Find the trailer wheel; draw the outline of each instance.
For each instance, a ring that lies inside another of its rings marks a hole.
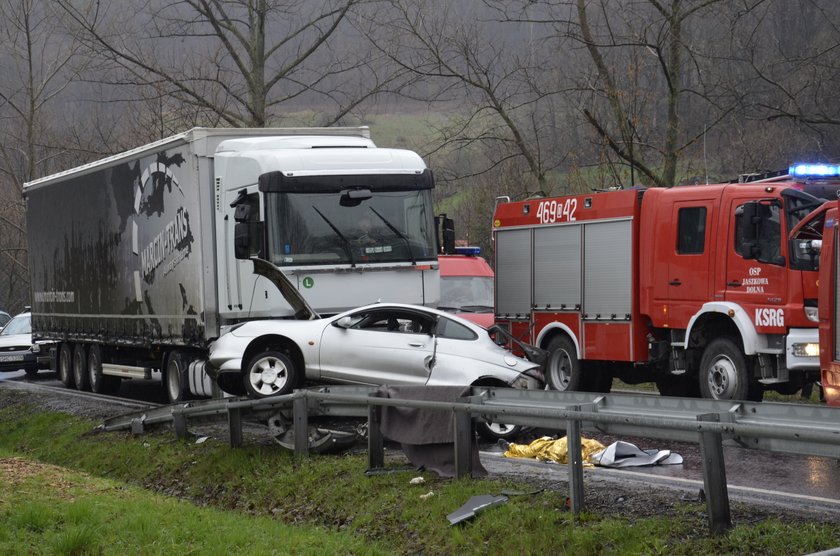
[[[711,341],[704,351],[701,360],[699,375],[699,385],[701,393],[704,398],[727,400],[750,400],[757,401],[761,399],[763,392],[757,382],[753,384],[749,372],[752,359],[745,356],[731,337],[721,337]]]
[[[121,380],[117,377],[104,375],[102,371],[102,360],[101,349],[99,345],[94,344],[89,347],[87,361],[88,377],[91,391],[95,393],[104,394],[113,393],[117,391]]]
[[[290,358],[280,351],[265,351],[258,354],[251,359],[244,374],[244,384],[248,397],[255,398],[260,398],[291,393],[299,382],[300,373]]]
[[[73,353],[71,345],[65,342],[61,344],[59,352],[58,373],[60,381],[68,388],[74,388],[75,384],[73,369]]]
[[[90,390],[90,384],[87,365],[87,359],[86,346],[83,344],[75,344],[73,352],[73,375],[77,390],[84,391]]]
[[[581,383],[581,363],[577,357],[574,345],[567,336],[561,335],[553,337],[548,345],[549,356],[546,362],[546,379],[550,389],[561,391],[574,391],[579,390]]]
[[[177,351],[171,351],[168,357],[163,379],[163,383],[166,395],[170,403],[176,403],[189,399],[187,370],[188,366],[181,352]]]

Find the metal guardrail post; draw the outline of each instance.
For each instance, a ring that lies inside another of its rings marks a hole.
[[[187,420],[182,405],[172,407],[172,416],[173,424],[177,439],[184,440],[188,437]]]
[[[701,432],[699,441],[703,470],[703,477],[706,499],[707,511],[711,533],[715,535],[724,533],[732,527],[722,445],[722,435],[718,432]],[[696,416],[698,421],[711,422],[720,422],[720,414],[704,414]]]
[[[298,456],[308,456],[309,451],[308,424],[308,401],[305,392],[297,392],[301,395],[293,400],[293,417],[294,421],[293,425],[295,453]]]
[[[233,448],[237,448],[242,446],[243,442],[241,409],[237,407],[235,408],[228,407],[227,410],[228,416],[229,436],[230,446]]]
[[[384,467],[384,440],[381,429],[381,406],[368,405],[368,419],[367,423],[368,443],[368,468],[373,469]]]
[[[472,470],[472,444],[474,441],[474,429],[472,417],[470,413],[463,410],[455,409],[453,412],[454,434],[455,466],[455,474],[456,478],[460,478],[471,476]]]
[[[581,423],[577,418],[572,418],[567,421],[567,427],[566,436],[567,440],[568,460],[569,491],[570,495],[570,509],[574,515],[578,515],[583,510],[584,504],[583,471],[583,466],[581,444]],[[572,406],[567,409],[573,411],[580,411],[580,406]]]

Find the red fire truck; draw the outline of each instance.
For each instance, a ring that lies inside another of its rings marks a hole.
[[[825,400],[828,405],[840,406],[840,325],[840,313],[837,306],[840,284],[840,240],[839,236],[840,202],[834,201],[825,205],[825,229],[821,249],[819,288],[819,326],[821,374],[821,384]]]
[[[497,324],[519,339],[549,351],[545,379],[557,390],[609,391],[614,376],[628,383],[654,381],[662,394],[727,399],[761,399],[765,388],[791,394],[819,377],[819,355],[817,306],[818,250],[825,210],[818,210],[824,201],[806,192],[827,179],[797,175],[793,166],[789,175],[746,183],[658,188],[637,188],[498,204],[494,216],[496,263],[495,311]]]

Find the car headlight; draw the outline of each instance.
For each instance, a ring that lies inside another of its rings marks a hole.
[[[30,350],[31,352],[36,354],[40,352],[40,345],[36,344],[33,344],[30,348]]]
[[[517,377],[511,384],[513,388],[529,390],[540,390],[544,388],[544,378],[539,368],[535,368],[524,372]]]
[[[809,307],[804,307],[804,312],[807,319],[813,322],[819,322],[818,311],[818,307]]]

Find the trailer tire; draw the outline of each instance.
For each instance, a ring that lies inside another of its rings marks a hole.
[[[73,353],[71,344],[64,342],[59,349],[58,372],[59,380],[68,388],[74,388],[75,384],[73,369]]]
[[[285,354],[279,351],[269,350],[256,354],[249,362],[243,375],[243,382],[247,395],[251,398],[263,398],[291,393],[297,386],[300,380],[300,372],[290,358]]]
[[[87,358],[86,345],[79,343],[74,346],[73,355],[73,373],[76,389],[80,391],[90,391],[90,383],[87,365]]]
[[[100,394],[109,394],[114,393],[118,390],[121,380],[117,377],[104,375],[102,369],[102,360],[101,349],[99,345],[94,344],[89,347],[87,361],[88,377],[91,391]]]
[[[178,351],[173,351],[168,355],[163,378],[163,385],[167,398],[170,403],[175,403],[188,400],[191,396],[188,390],[188,379],[187,374],[188,366],[182,353]]]
[[[724,400],[746,400],[759,401],[763,394],[761,386],[750,377],[752,358],[742,353],[735,340],[729,337],[720,337],[711,341],[704,351],[701,360],[699,372],[699,385],[701,394],[704,398]]]
[[[580,361],[577,357],[574,345],[566,335],[559,335],[552,338],[547,347],[549,354],[545,364],[545,375],[547,383],[550,389],[561,391],[577,391],[581,388],[582,366]]]

